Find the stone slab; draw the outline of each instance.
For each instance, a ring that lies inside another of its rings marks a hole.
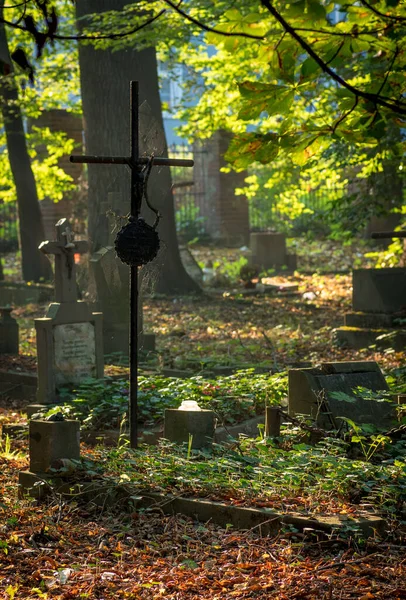
[[[367,400],[356,396],[352,389],[361,386],[376,391],[389,389],[377,363],[370,361],[365,363],[359,362],[354,364],[345,362],[341,363],[327,363],[326,368],[323,363],[320,368],[300,369],[292,369],[288,371],[289,389],[289,414],[294,415],[299,414],[310,415],[321,427],[329,429],[338,427],[341,422],[338,417],[346,417],[358,423],[370,423],[379,428],[391,428],[395,418],[394,409],[390,403]],[[354,398],[354,403],[333,397],[332,392],[340,392]],[[326,405],[322,406],[322,399],[328,400]]]
[[[74,323],[55,325],[53,329],[54,346],[55,382],[58,389],[66,385],[79,384],[89,378],[96,378],[96,358],[95,329],[93,324],[89,322]]]
[[[394,316],[390,314],[378,313],[352,312],[344,314],[344,325],[348,327],[381,329],[384,328],[392,328],[395,324],[395,320]]]
[[[366,348],[372,345],[376,345],[377,349],[382,350],[386,348],[392,348],[399,353],[406,349],[406,329],[379,329],[350,327],[344,326],[333,330],[334,342],[343,347],[358,349]]]
[[[352,305],[354,311],[378,313],[396,313],[406,311],[406,268],[386,268],[382,269],[357,269],[353,271],[353,294]]]
[[[79,421],[70,420],[60,421],[31,420],[29,424],[29,442],[30,470],[34,472],[47,472],[55,461],[59,459],[74,459],[78,460],[80,457],[80,426]]]

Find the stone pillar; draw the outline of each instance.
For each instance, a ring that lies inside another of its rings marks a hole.
[[[214,239],[232,245],[247,245],[249,238],[249,219],[248,202],[246,196],[235,196],[236,187],[243,187],[247,172],[237,172],[224,173],[219,170],[227,164],[223,157],[231,139],[231,134],[224,131],[219,131],[203,144],[195,154],[195,165],[194,169],[195,191],[198,191],[199,182],[203,180],[206,200],[200,207],[200,215],[206,219],[204,225],[208,234]]]

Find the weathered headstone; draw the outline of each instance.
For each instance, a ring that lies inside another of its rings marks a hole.
[[[262,269],[280,269],[284,267],[290,270],[295,270],[297,265],[295,254],[288,254],[286,246],[286,236],[284,233],[272,232],[257,232],[250,234],[251,264],[257,265]]]
[[[393,406],[388,402],[380,402],[363,398],[353,390],[359,386],[375,392],[382,390],[388,391],[388,386],[377,363],[373,361],[364,361],[360,362],[341,362],[323,363],[318,368],[291,369],[288,373],[289,385],[289,413],[293,416],[297,414],[310,415],[322,427],[329,429],[338,427],[341,422],[338,417],[349,418],[357,423],[368,423],[383,428],[391,426],[395,417]]]
[[[11,313],[13,309],[10,307],[0,307],[0,354],[19,354],[19,328],[16,320],[12,317]]]
[[[26,493],[34,497],[41,498],[48,491],[43,484],[50,478],[57,476],[58,471],[63,475],[66,471],[66,463],[74,465],[71,461],[80,459],[80,428],[79,421],[71,420],[65,420],[61,414],[44,420],[30,420],[29,425],[29,448],[30,466],[29,471],[20,471],[19,478],[20,495]]]
[[[56,224],[57,238],[54,242],[43,242],[40,246],[40,250],[47,254],[55,254],[55,294],[56,302],[50,304],[46,317],[35,320],[37,340],[38,382],[37,401],[42,404],[52,404],[56,402],[61,388],[81,383],[85,378],[103,378],[103,358],[102,313],[92,312],[87,303],[78,299],[76,282],[75,255],[87,252],[88,244],[84,241],[75,241],[67,219],[62,219]]]
[[[383,269],[359,269],[353,271],[353,293],[352,302],[353,312],[347,313],[344,318],[344,326],[335,330],[335,338],[338,343],[353,348],[363,348],[375,343],[379,347],[392,347],[399,352],[406,348],[406,268],[385,268]]]

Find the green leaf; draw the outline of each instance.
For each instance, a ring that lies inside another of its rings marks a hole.
[[[320,68],[316,61],[311,57],[308,57],[303,63],[301,69],[301,74],[303,77],[307,77],[313,74],[319,70]]]
[[[310,18],[315,21],[324,21],[326,18],[326,11],[325,9],[318,0],[307,0],[307,13]]]

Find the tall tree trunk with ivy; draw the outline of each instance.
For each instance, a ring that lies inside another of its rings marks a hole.
[[[19,105],[18,92],[14,79],[14,73],[9,51],[6,33],[3,21],[3,14],[4,0],[0,0],[0,106],[7,143],[8,156],[16,190],[19,220],[19,228],[20,246],[22,257],[22,275],[24,280],[38,282],[42,280],[48,280],[52,278],[52,269],[48,260],[38,249],[39,244],[44,240],[44,230],[35,181],[28,152],[21,110]]]
[[[130,80],[139,81],[140,103],[147,102],[160,138],[164,140],[163,154],[167,153],[159,92],[156,54],[154,47],[137,51],[135,38],[134,48],[116,51],[95,49],[92,45],[81,45],[79,49],[81,89],[85,128],[86,153],[98,155],[129,155],[129,98]],[[180,259],[176,231],[173,201],[171,189],[172,184],[170,168],[154,168],[149,181],[149,197],[151,202],[163,214],[158,228],[163,247],[162,260],[157,259],[158,268],[154,274],[156,290],[163,293],[180,293],[197,292],[199,288],[186,272]],[[123,200],[123,214],[128,213],[130,208],[130,181],[129,172],[124,166],[102,165],[88,165],[89,189],[89,235],[94,251],[106,244],[106,234],[100,227],[100,205],[107,202],[109,192],[120,193]],[[76,0],[76,12],[79,28],[84,24],[87,15],[113,10],[122,10],[128,0]],[[140,152],[150,150],[143,138],[143,132],[141,127]],[[153,223],[154,215],[148,210],[147,220]]]

